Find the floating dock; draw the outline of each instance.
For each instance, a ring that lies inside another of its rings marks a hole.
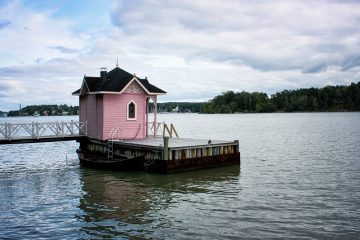
[[[130,156],[135,159],[143,156],[143,170],[151,172],[166,173],[170,173],[209,168],[236,164],[240,164],[239,142],[237,140],[233,141],[224,141],[199,139],[183,138],[155,137],[157,138],[151,138],[132,140],[122,140],[104,141],[93,139],[84,139],[80,140],[80,148],[85,154],[101,156],[109,158],[116,158],[120,156]]]

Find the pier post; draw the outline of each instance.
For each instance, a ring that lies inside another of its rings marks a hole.
[[[236,152],[239,152],[239,140],[235,140],[234,142],[236,143]]]
[[[36,138],[35,133],[35,126],[33,120],[31,125],[32,127],[32,138],[35,139]]]
[[[157,129],[157,97],[155,94],[154,99],[154,138],[156,137]]]
[[[61,132],[63,138],[64,136],[64,123],[62,120],[61,125]]]
[[[74,131],[73,127],[74,123],[72,119],[70,125],[71,126],[71,130],[69,131],[71,131],[71,135],[75,134],[74,133]]]
[[[40,138],[39,129],[39,123],[37,122],[35,123],[36,129],[36,138],[39,139]]]
[[[164,138],[164,160],[169,160],[169,146],[168,148],[169,144],[169,138],[168,136],[164,136],[163,140]]]
[[[6,138],[10,139],[9,133],[8,130],[8,123],[5,123],[5,140]]]
[[[58,120],[56,123],[56,136],[57,136],[61,135],[59,133],[60,128]]]
[[[146,101],[146,107],[145,112],[146,116],[145,120],[146,124],[146,137],[148,137],[148,136],[149,120],[148,122],[149,118],[148,119],[149,110],[149,98],[147,98]]]

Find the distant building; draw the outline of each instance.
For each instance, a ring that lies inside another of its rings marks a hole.
[[[100,71],[100,77],[92,77],[84,76],[81,88],[71,94],[79,96],[80,118],[81,123],[87,121],[88,137],[93,139],[108,140],[111,130],[117,128],[121,129],[121,139],[141,139],[146,138],[148,134],[147,130],[149,125],[148,117],[149,101],[151,98],[154,102],[154,121],[156,127],[157,100],[157,96],[166,94],[166,92],[149,83],[148,78],[142,79],[117,67],[109,72],[103,67]]]
[[[179,108],[178,104],[173,110],[172,108],[172,112],[177,113],[180,111]]]

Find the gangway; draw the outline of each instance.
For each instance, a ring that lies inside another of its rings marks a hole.
[[[62,141],[77,140],[87,136],[87,122],[73,121],[68,122],[42,122],[20,123],[4,123],[0,124],[0,144],[15,144],[24,143],[45,142]]]

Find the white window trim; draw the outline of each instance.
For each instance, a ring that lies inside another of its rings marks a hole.
[[[137,119],[137,105],[135,101],[134,100],[130,100],[127,105],[127,120],[130,121],[136,121]],[[133,118],[129,118],[129,106],[132,102],[135,106],[135,117]]]

